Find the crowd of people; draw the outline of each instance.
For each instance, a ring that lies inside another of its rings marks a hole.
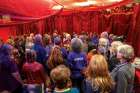
[[[135,68],[140,69],[140,59],[135,60],[134,50],[132,46],[125,43],[125,38],[122,36],[118,36],[111,34],[106,33],[108,32],[102,32],[100,36],[95,33],[86,34],[88,33],[84,32],[80,34],[72,33],[74,34],[63,33],[63,35],[58,34],[56,30],[52,35],[46,34],[40,35],[42,34],[33,34],[14,37],[10,37],[5,43],[1,38],[0,41],[0,93],[136,93],[140,92],[140,87],[135,85]],[[134,64],[137,63],[137,65]]]

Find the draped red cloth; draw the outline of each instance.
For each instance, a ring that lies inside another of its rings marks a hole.
[[[15,30],[15,28],[11,26],[12,27],[0,27],[0,38],[2,38],[5,42],[7,40],[10,35],[16,35]]]
[[[29,24],[36,23],[36,21],[43,19],[47,19],[45,18],[55,15],[61,11],[62,9],[62,7],[56,10],[57,9],[53,9],[53,8],[55,5],[59,5],[59,3],[58,3],[53,0],[0,0],[0,26],[7,26],[14,25],[18,26],[18,24],[23,25],[25,25],[29,23]],[[11,20],[6,21],[8,20],[5,21],[4,16],[9,16],[7,17]]]
[[[60,34],[63,32],[67,32],[72,33],[73,31],[79,33],[84,32],[82,31],[89,32],[96,32],[99,34],[104,31],[118,35],[125,35],[128,42],[134,46],[136,53],[137,56],[140,56],[140,29],[140,5],[136,5],[133,11],[127,12],[114,13],[108,14],[104,14],[100,11],[96,11],[88,9],[83,11],[75,10],[64,10],[60,13],[55,11],[49,12],[49,10],[53,5],[49,5],[48,1],[46,4],[46,0],[41,0],[43,3],[38,2],[39,0],[28,0],[28,3],[25,3],[26,0],[13,0],[11,1],[15,1],[12,6],[5,3],[12,0],[0,0],[0,11],[3,15],[9,12],[12,16],[13,20],[15,18],[17,22],[22,21],[31,21],[29,22],[20,24],[10,25],[9,25],[5,27],[0,27],[0,37],[2,37],[6,40],[10,35],[20,35],[27,34],[32,32],[37,33],[51,33],[55,30],[57,30]],[[1,12],[5,6],[6,6],[12,9],[10,10],[6,9],[5,8],[5,12]],[[23,3],[23,6],[20,6],[15,3],[18,2]],[[19,7],[14,12],[14,13],[10,13],[14,8]],[[35,3],[30,8],[31,2],[35,1]],[[42,5],[38,7],[37,7],[40,3]],[[47,16],[51,14],[53,16]],[[29,11],[25,11],[24,8],[27,10]],[[25,19],[25,20],[22,19],[26,18]],[[56,3],[53,4],[55,5]],[[43,12],[46,11],[48,12]]]
[[[60,14],[55,16],[55,21],[53,21],[57,24],[55,26],[58,31],[61,32],[69,32],[71,33],[73,31],[79,33],[84,31],[87,32],[97,32],[99,34],[104,31],[107,31],[114,34],[119,35],[129,35],[129,31],[130,32],[132,31],[133,23],[133,12],[123,13],[114,13],[107,15],[103,14],[99,11],[88,11],[86,12],[81,12],[77,13],[73,12],[73,13],[66,15],[68,14],[62,13]],[[128,39],[129,41],[129,38]]]
[[[26,20],[26,17],[30,19],[36,18],[40,18],[45,16],[49,16],[54,12],[52,8],[53,6],[59,4],[52,0],[0,0],[0,14],[7,14],[11,15],[12,18],[15,18],[13,17],[20,19]]]
[[[140,4],[135,7],[134,16],[134,25],[132,35],[132,45],[134,46],[136,53],[136,55],[140,57]]]

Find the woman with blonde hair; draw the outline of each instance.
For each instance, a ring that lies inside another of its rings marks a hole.
[[[87,70],[86,72],[87,76],[83,83],[83,93],[110,93],[112,92],[114,83],[109,73],[108,68],[108,67],[105,57],[99,54],[95,54],[97,55],[94,55],[90,61],[89,66],[88,64]]]
[[[122,45],[123,45],[123,43],[119,41],[113,41],[111,44],[110,50],[109,63],[108,62],[109,67],[109,71],[112,71],[116,66],[117,65],[120,63],[118,58],[117,57],[117,48]]]

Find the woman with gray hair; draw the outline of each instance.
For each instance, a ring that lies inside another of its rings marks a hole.
[[[126,45],[122,45],[117,48],[117,58],[119,59],[120,63],[121,64],[117,65],[115,69],[114,68],[111,74],[115,82],[116,82],[115,91],[114,93],[133,93],[133,88],[134,72],[134,68],[131,64],[132,61],[134,57],[134,50],[132,46],[125,44]]]
[[[109,64],[108,64],[110,72],[111,71],[115,68],[118,63],[119,65],[119,60],[117,58],[117,48],[122,45],[123,45],[123,43],[119,41],[113,41],[111,44],[111,46],[109,50],[110,50],[109,60]]]
[[[81,91],[81,84],[84,78],[84,74],[83,74],[85,67],[86,69],[87,63],[86,54],[82,51],[83,43],[81,40],[82,39],[77,38],[73,38],[71,41],[71,44],[72,50],[69,54],[67,60],[68,60],[67,64],[71,71],[72,72],[71,77],[73,85],[74,86],[80,88]]]
[[[106,60],[108,60],[109,56],[109,40],[105,38],[100,38],[99,41],[98,48],[98,52],[104,56],[105,56]]]

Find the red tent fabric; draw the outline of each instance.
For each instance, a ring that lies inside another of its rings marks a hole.
[[[44,31],[46,30],[45,27],[46,24],[41,21],[44,20],[45,22],[46,18],[47,18],[58,13],[62,10],[62,6],[60,9],[55,10],[54,11],[53,6],[58,5],[60,4],[52,0],[0,0],[0,37],[4,39],[4,41],[6,41],[8,37],[12,35],[12,36],[21,34],[25,34],[31,32],[36,32],[35,28],[36,29],[37,27],[39,31],[38,32]],[[2,20],[4,19],[3,16],[7,15],[10,17],[10,21],[8,20],[9,21]]]
[[[140,4],[138,4],[135,8],[134,15],[135,13],[134,18],[134,26],[132,34],[132,43],[135,49],[136,53],[136,55],[140,57]]]
[[[67,9],[56,15],[56,13],[59,13],[62,8],[61,8],[57,10],[53,10],[52,7],[60,4],[52,0],[0,0],[0,18],[1,20],[1,16],[9,14],[13,22],[9,22],[5,24],[0,21],[0,37],[2,37],[6,40],[10,35],[20,35],[27,34],[31,32],[40,33],[52,32],[56,29],[57,31],[61,33],[63,32],[67,32],[71,33],[73,31],[79,33],[82,31],[89,32],[97,32],[98,34],[102,32],[103,31],[107,31],[118,35],[122,34],[126,36],[127,36],[127,41],[131,43],[134,47],[138,56],[140,56],[140,42],[139,44],[140,38],[140,33],[139,28],[140,20],[140,10],[139,5],[134,10],[131,14],[127,13],[123,14],[103,15],[100,12],[100,10],[109,8],[113,8],[117,6],[128,4],[128,2],[133,1],[131,0],[123,0],[122,2],[107,6],[102,7],[96,7],[96,8],[92,6],[90,7],[80,8],[67,10]],[[1,26],[5,26],[6,27],[1,27]]]
[[[62,9],[54,10],[52,9],[54,5],[58,5],[58,3],[52,0],[0,0],[0,16],[6,15],[10,16],[12,20],[16,23],[19,21],[25,21],[29,20],[27,21],[31,20],[29,21],[36,19],[46,18],[47,17],[55,14]],[[1,23],[2,25],[2,22]]]
[[[48,16],[54,14],[55,11],[56,13],[56,10],[54,10],[51,8],[55,5],[61,5],[58,3],[61,3],[63,7],[63,4],[67,5],[68,2],[72,3],[79,2],[76,0],[66,0],[68,1],[56,0],[57,1],[53,0],[0,0],[0,15],[8,14],[9,15],[13,18],[25,20],[29,20],[30,18],[30,20],[36,18],[40,18]],[[95,7],[95,6],[88,8],[88,12],[89,10],[93,11],[93,10],[109,8],[122,5],[127,4],[127,3],[133,1],[131,0],[121,0],[123,1],[113,3],[108,5]],[[86,8],[82,9],[84,8],[77,8],[77,10],[83,10],[87,11],[87,9]],[[102,0],[97,0],[98,2],[102,2]],[[62,3],[65,2],[67,3]],[[74,9],[76,9],[75,7]]]

